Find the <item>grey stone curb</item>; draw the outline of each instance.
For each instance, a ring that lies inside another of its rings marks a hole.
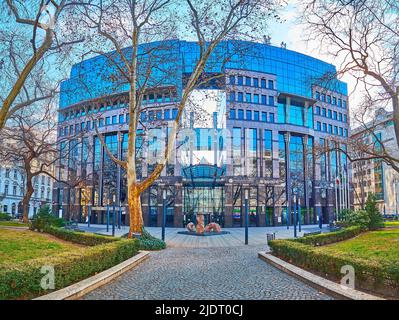
[[[385,299],[359,291],[354,289],[341,287],[341,285],[334,282],[326,279],[307,271],[293,265],[266,252],[259,252],[258,257],[262,260],[270,264],[278,269],[283,271],[288,274],[289,274],[315,288],[320,291],[339,299],[352,300],[385,300]]]
[[[33,299],[34,300],[73,300],[78,299],[83,296],[99,287],[104,285],[110,282],[125,272],[131,269],[149,257],[149,251],[139,251],[139,253],[131,258],[113,267],[79,282],[72,285],[64,288],[43,296]]]

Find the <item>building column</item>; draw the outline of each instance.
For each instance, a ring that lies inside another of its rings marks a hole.
[[[183,227],[183,187],[182,183],[176,183],[175,186],[175,200],[174,219],[174,227],[181,228]]]
[[[230,183],[226,183],[224,188],[225,192],[224,217],[224,226],[225,228],[229,228],[233,226],[233,221],[232,217],[233,211],[233,185]]]

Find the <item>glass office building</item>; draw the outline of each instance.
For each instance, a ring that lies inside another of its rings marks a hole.
[[[213,80],[203,81],[190,95],[190,102],[186,107],[177,136],[176,149],[159,178],[142,196],[143,218],[146,226],[161,226],[164,191],[166,194],[167,226],[182,227],[201,213],[205,214],[206,222],[215,221],[226,227],[243,226],[244,204],[248,202],[251,227],[292,224],[293,204],[300,206],[302,224],[312,224],[323,218],[324,224],[334,219],[336,203],[349,203],[350,196],[338,190],[337,181],[349,181],[347,160],[344,155],[334,151],[318,155],[316,150],[323,146],[339,143],[344,148],[350,131],[346,84],[334,78],[335,67],[317,59],[289,50],[265,44],[240,41],[227,41],[220,44],[210,59],[203,75]],[[67,218],[83,221],[88,219],[88,205],[92,208],[90,218],[91,223],[105,223],[107,207],[113,206],[122,211],[122,219],[126,224],[128,217],[126,172],[111,161],[94,129],[95,123],[104,137],[104,141],[113,155],[121,159],[126,158],[128,135],[128,85],[117,78],[117,68],[101,55],[74,65],[69,79],[62,83],[59,113],[58,139],[61,152],[65,153],[58,165],[58,175],[68,183],[56,183],[54,191],[55,206]],[[150,174],[161,157],[177,112],[177,106],[199,54],[197,43],[174,40],[158,43],[143,44],[141,50],[158,47],[158,59],[144,96],[137,137],[137,179],[143,179]]]

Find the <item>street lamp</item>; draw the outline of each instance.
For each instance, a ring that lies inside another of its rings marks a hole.
[[[249,206],[248,202],[249,196],[249,190],[247,189],[246,188],[244,192],[245,200],[245,245],[248,245],[248,234],[249,216]]]
[[[296,205],[297,201],[297,195],[295,189],[293,190],[294,192],[293,196],[294,204],[294,218],[293,216],[294,220],[293,222],[294,226],[294,238],[297,238],[297,203]]]
[[[116,197],[114,193],[113,197],[112,202],[113,200],[113,206],[112,223],[112,236],[115,236],[115,225],[116,212],[115,203]]]
[[[301,208],[300,201],[300,197],[298,197],[298,211],[297,209],[298,217],[298,222],[299,232],[301,232]]]
[[[165,241],[165,235],[166,217],[166,203],[167,193],[165,188],[163,191],[163,206],[162,223],[162,240]]]

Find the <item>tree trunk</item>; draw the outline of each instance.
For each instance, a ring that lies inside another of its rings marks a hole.
[[[134,183],[129,186],[128,191],[128,200],[130,220],[130,227],[129,231],[128,238],[132,238],[132,233],[136,233],[141,234],[142,232],[143,221],[142,216],[142,212],[140,194],[140,190],[139,186],[135,183]]]
[[[32,185],[31,179],[28,179],[27,182],[27,190],[23,198],[22,205],[23,203],[23,221],[24,223],[28,223],[29,219],[29,205],[31,198],[32,195],[34,191],[34,189]]]

